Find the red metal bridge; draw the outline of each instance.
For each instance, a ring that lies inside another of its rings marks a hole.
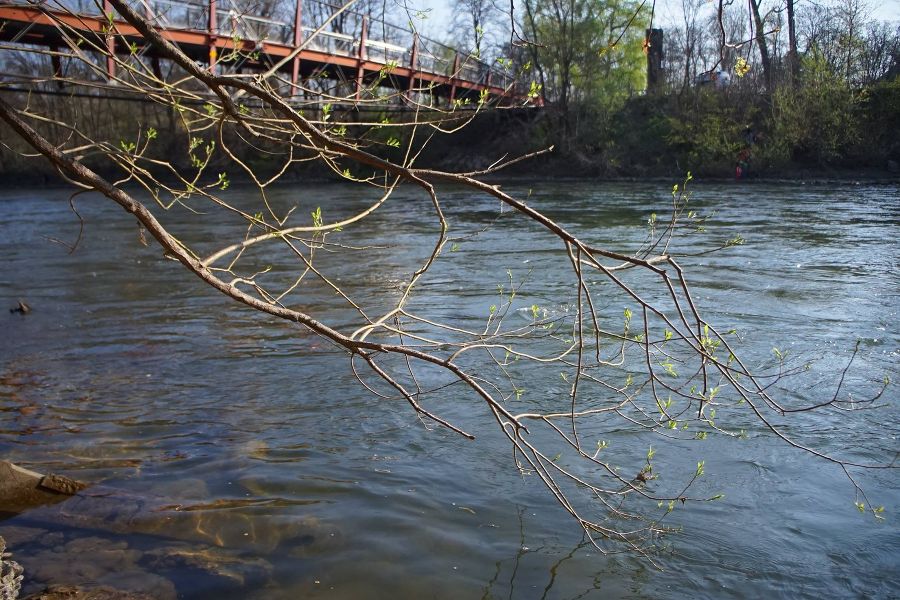
[[[523,103],[525,96],[515,91],[511,73],[426,38],[413,31],[351,11],[341,10],[339,20],[331,16],[342,8],[311,0],[294,0],[292,15],[252,15],[253,5],[241,6],[241,0],[207,0],[203,3],[174,0],[138,0],[131,5],[188,56],[216,71],[265,71],[277,66],[283,80],[290,83],[294,94],[300,92],[303,82],[326,80],[344,82],[358,101],[369,87],[393,88],[409,96],[418,92],[445,99],[449,104],[484,98],[498,104]],[[162,78],[159,53],[152,45],[146,44],[138,30],[117,15],[107,0],[57,0],[49,3],[43,0],[0,0],[0,39],[8,49],[27,44],[59,49],[68,47],[67,32],[99,39],[106,51],[106,75],[112,80],[117,66],[113,54],[136,54],[149,58],[158,77]],[[62,68],[58,53],[53,53],[53,70],[58,74]]]

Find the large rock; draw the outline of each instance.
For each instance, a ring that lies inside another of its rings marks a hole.
[[[29,509],[48,504],[52,504],[65,500],[88,486],[83,483],[60,475],[50,474],[45,476],[5,461],[0,461],[0,518],[17,514]]]

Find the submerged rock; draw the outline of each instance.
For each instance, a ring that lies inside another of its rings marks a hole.
[[[105,586],[88,588],[68,585],[55,585],[47,588],[42,592],[29,595],[21,600],[157,600],[154,596],[141,592],[124,591]]]
[[[18,543],[29,546],[29,554],[21,556],[28,577],[30,592],[45,586],[63,583],[31,596],[29,600],[144,600],[173,600],[178,596],[173,582],[166,578],[170,571],[179,574],[192,572],[213,585],[228,588],[256,588],[270,584],[274,566],[258,555],[292,554],[295,558],[319,554],[341,542],[337,530],[312,516],[284,510],[298,502],[279,496],[208,498],[209,492],[201,482],[185,480],[173,496],[135,494],[99,484],[88,488],[83,483],[59,476],[44,476],[0,460],[0,518],[27,513],[0,523],[0,534],[6,533]],[[154,549],[140,550],[130,545],[134,536],[149,536],[157,541]],[[184,496],[200,496],[195,502],[184,502]],[[183,502],[171,503],[176,497]]]
[[[175,600],[177,596],[174,584],[166,578],[151,572],[139,564],[143,556],[142,552],[129,546],[128,542],[96,536],[74,538],[63,545],[49,547],[30,556],[21,556],[29,582],[45,585],[52,585],[63,582],[85,596],[76,595],[72,598],[95,598],[91,594],[100,593],[92,586],[103,586],[102,593],[118,593],[110,598],[142,598],[146,597],[158,600]],[[98,598],[107,598],[101,594]]]
[[[18,548],[28,545],[32,545],[35,547],[55,547],[64,543],[65,539],[64,534],[60,532],[52,532],[46,529],[31,526],[9,525],[0,521],[0,538],[5,539],[9,547]]]
[[[165,569],[170,568],[199,570],[208,576],[212,576],[225,580],[227,584],[243,587],[248,585],[259,586],[269,582],[273,572],[273,567],[268,561],[258,558],[249,558],[237,556],[222,549],[211,547],[199,547],[183,545],[158,549],[147,553],[146,557],[150,566],[156,569]]]

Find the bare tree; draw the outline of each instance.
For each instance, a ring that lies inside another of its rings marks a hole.
[[[23,93],[4,93],[0,103],[1,120],[77,189],[97,191],[136,219],[136,238],[153,237],[167,255],[216,292],[259,313],[308,329],[345,353],[349,371],[376,396],[405,401],[424,424],[444,427],[470,439],[475,436],[446,416],[449,401],[483,413],[510,444],[513,467],[538,479],[602,552],[633,550],[645,555],[674,509],[715,498],[692,494],[691,487],[704,473],[702,461],[680,476],[659,477],[658,448],[668,445],[672,455],[681,455],[680,445],[712,435],[740,438],[744,433],[729,426],[729,418],[750,416],[780,441],[847,473],[863,510],[877,511],[851,476],[854,468],[893,466],[853,462],[815,450],[787,432],[786,418],[813,410],[848,410],[870,406],[884,388],[874,390],[867,401],[848,396],[842,380],[829,398],[803,406],[783,402],[772,394],[773,384],[793,371],[785,363],[769,374],[755,374],[742,360],[731,336],[702,317],[679,259],[677,232],[696,227],[697,216],[687,209],[687,181],[673,190],[670,214],[649,220],[646,242],[635,252],[606,248],[583,238],[483,177],[530,156],[505,159],[473,172],[455,173],[417,167],[422,146],[434,137],[463,125],[471,116],[408,99],[417,110],[410,122],[338,121],[332,108],[313,119],[288,100],[290,89],[274,69],[254,76],[214,73],[167,40],[126,0],[109,0],[118,15],[102,35],[83,33],[57,19],[66,48],[54,51],[29,46],[25,52],[79,63],[93,82],[52,75],[73,90],[101,86],[106,59],[116,62],[112,81],[117,92],[138,94],[175,116],[183,161],[156,149],[162,132],[143,123],[126,138],[103,138],[84,128],[79,115],[42,110]],[[535,229],[556,247],[555,272],[568,276],[553,305],[522,301],[543,274],[517,275],[507,271],[480,319],[446,317],[417,306],[417,294],[462,239],[454,237],[454,224],[445,216],[441,185],[450,183],[494,199],[501,208],[498,217]],[[329,276],[329,264],[336,260],[361,262],[366,250],[353,243],[353,227],[386,204],[400,184],[414,186],[432,213],[433,242],[387,306]],[[327,205],[307,216],[269,203],[270,186],[299,161],[317,161],[370,193],[352,216],[330,219]],[[236,239],[192,242],[173,223],[215,211],[244,228]],[[125,36],[126,24],[178,75],[172,79],[160,78],[141,51],[112,54],[104,35],[117,36],[118,47],[135,48],[134,35]],[[326,289],[353,317],[327,323],[307,308],[305,292]],[[604,430],[631,428],[642,443],[630,448],[610,449],[601,441]],[[253,193],[238,200],[222,191],[238,176],[256,184]],[[273,166],[267,176],[244,159],[249,154],[266,154]],[[117,172],[108,178],[84,163],[88,156],[100,157]],[[23,83],[7,78],[3,88]]]
[[[860,58],[860,72],[858,77],[862,85],[870,85],[885,77],[890,73],[892,68],[896,69],[900,58],[900,26],[883,23],[872,23],[866,33]]]
[[[695,84],[698,75],[709,70],[707,64],[709,56],[708,49],[708,35],[707,18],[703,13],[703,9],[706,3],[692,0],[683,0],[680,7],[681,27],[671,29],[666,32],[668,36],[666,41],[668,48],[666,54],[668,58],[670,85],[685,90]]]
[[[495,30],[504,22],[502,18],[503,14],[495,5],[493,0],[455,0],[454,7],[454,27],[457,32],[457,37],[464,46],[472,48],[474,56],[481,58],[485,56],[485,52],[490,44],[495,43],[499,40]]]

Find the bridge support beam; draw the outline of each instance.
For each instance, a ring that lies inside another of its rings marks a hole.
[[[58,53],[60,49],[55,45],[50,45],[51,57],[52,75],[56,82],[56,86],[59,90],[63,88],[61,59]]]
[[[103,5],[104,15],[107,19],[107,25],[108,29],[105,36],[106,52],[106,73],[108,81],[112,82],[115,75],[115,40],[113,35],[112,20],[111,16],[115,13],[109,0],[104,0]]]
[[[419,36],[417,32],[414,32],[413,37],[413,44],[411,50],[410,65],[409,63],[410,73],[407,91],[407,96],[411,96],[413,88],[414,89],[418,71],[418,60]]]
[[[455,54],[452,72],[450,76],[451,85],[451,89],[449,98],[449,102],[451,107],[455,104],[456,82],[459,71],[460,65],[460,61],[459,54],[457,51]]]
[[[159,57],[154,54],[151,58],[151,68],[154,75],[161,83],[162,80],[162,75]],[[155,22],[155,17],[148,2],[144,5],[145,9],[145,16],[149,24]]]
[[[208,67],[210,72],[216,73],[217,51],[215,43],[217,36],[217,4],[216,0],[208,0],[208,24],[209,50]]]
[[[364,63],[366,59],[366,48],[368,33],[368,21],[366,16],[364,15],[362,19],[362,27],[361,31],[358,55],[358,63],[356,83],[356,93],[355,98],[358,102],[361,97],[361,93],[364,83]]]
[[[293,37],[293,45],[295,50],[302,44],[302,0],[296,0],[296,4]],[[300,59],[299,54],[292,59],[291,93],[291,97],[296,96],[299,91],[298,87],[300,68]]]

